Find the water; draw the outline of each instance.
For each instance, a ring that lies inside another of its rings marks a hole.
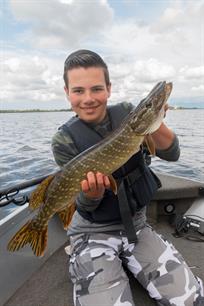
[[[57,131],[58,127],[70,118],[74,114],[70,112],[44,112],[40,113],[10,113],[0,114],[0,189],[7,187],[41,176],[46,175],[57,170],[58,168],[52,155],[51,146],[51,139],[53,134]],[[159,172],[176,175],[204,182],[204,114],[204,110],[169,110],[165,122],[176,132],[179,137],[181,148],[181,153],[180,160],[176,162],[167,162],[154,157],[152,160],[152,168]],[[14,205],[10,205],[0,209],[0,219],[9,213],[14,209]]]

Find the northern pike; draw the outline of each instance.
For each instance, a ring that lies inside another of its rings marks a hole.
[[[140,150],[140,147],[146,137],[158,129],[165,115],[165,105],[172,89],[172,83],[167,83],[164,81],[157,84],[148,95],[148,96],[139,103],[125,118],[120,126],[106,137],[95,145],[82,152],[65,165],[62,170],[58,173],[45,179],[34,191],[31,196],[29,203],[29,208],[34,209],[39,208],[38,213],[19,230],[13,237],[8,244],[8,251],[14,251],[18,250],[29,243],[35,255],[40,256],[44,255],[47,243],[48,227],[48,223],[55,213],[58,213],[62,220],[65,228],[69,225],[71,218],[75,210],[75,200],[77,195],[81,189],[81,181],[85,179],[88,172],[91,171],[95,173],[100,172],[110,177],[112,191],[117,194],[117,185],[111,174],[129,160],[131,156]]]

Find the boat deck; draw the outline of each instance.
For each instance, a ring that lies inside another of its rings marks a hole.
[[[4,306],[73,306],[72,293],[72,284],[68,277],[68,265],[67,267],[68,258],[64,250],[64,245],[52,255],[43,265],[40,269],[35,272],[29,280],[25,282],[23,286],[14,294]],[[165,235],[165,237],[172,241],[176,247],[182,254],[188,264],[192,269],[193,273],[204,279],[204,256],[200,255],[204,253],[204,242],[198,242],[190,241],[184,238],[176,238],[171,234],[175,231],[166,221],[161,218],[154,227],[155,227],[158,232]],[[156,305],[155,301],[151,300],[144,289],[137,283],[137,281],[130,276],[130,282],[136,306],[147,306]],[[89,306],[105,306],[104,300],[94,305]]]

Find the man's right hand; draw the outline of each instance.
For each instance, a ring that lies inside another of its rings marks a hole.
[[[109,177],[99,172],[96,173],[96,174],[92,172],[88,172],[87,175],[87,179],[86,179],[81,182],[81,186],[82,190],[87,198],[94,199],[98,199],[102,198],[106,188],[110,188],[110,182]]]

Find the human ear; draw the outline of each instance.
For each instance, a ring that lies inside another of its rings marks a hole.
[[[69,95],[69,89],[65,86],[64,85],[64,90],[67,97],[68,99]]]
[[[108,87],[107,85],[108,97],[110,97],[111,93],[111,83],[109,83]]]

